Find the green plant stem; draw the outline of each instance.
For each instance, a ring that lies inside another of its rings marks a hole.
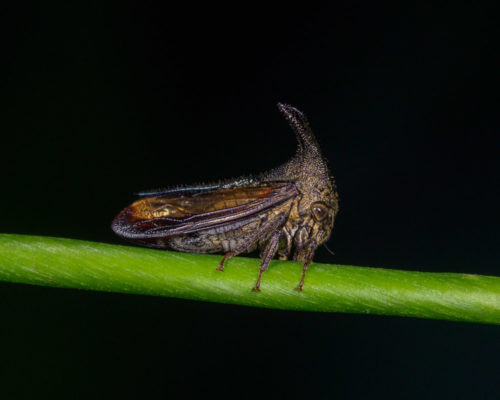
[[[260,293],[252,291],[258,272],[259,262],[257,258],[233,258],[226,263],[224,272],[215,271],[221,256],[200,255],[105,244],[58,238],[0,234],[0,281],[4,281],[58,287],[163,296],[279,309],[392,315],[500,324],[500,277],[450,273],[427,273],[374,268],[318,264],[310,265],[303,292],[293,290],[300,279],[301,263],[273,261],[264,275]]]

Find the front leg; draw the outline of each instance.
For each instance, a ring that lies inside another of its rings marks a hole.
[[[295,243],[295,249],[293,257],[293,261],[305,262],[307,258],[309,251],[309,246],[310,230],[311,230],[309,226],[304,226],[296,232],[294,239]]]
[[[315,251],[317,247],[317,243],[316,240],[312,239],[308,244],[308,249],[307,253],[305,257],[305,261],[303,265],[302,275],[301,280],[299,284],[296,288],[296,290],[301,291],[304,283],[306,272],[309,266],[312,261]]]

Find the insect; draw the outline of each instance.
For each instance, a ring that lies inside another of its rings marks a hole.
[[[206,184],[139,193],[140,198],[120,212],[111,224],[114,232],[125,239],[145,246],[157,248],[170,248],[180,251],[194,253],[225,253],[217,269],[223,271],[225,261],[241,253],[260,249],[261,261],[259,273],[254,290],[260,291],[262,275],[267,269],[272,258],[276,255],[282,260],[286,260],[293,255],[294,260],[303,262],[302,277],[296,289],[301,292],[307,270],[318,247],[329,239],[338,209],[338,196],[335,183],[313,133],[304,114],[292,106],[280,103],[278,107],[296,134],[299,148],[291,160],[277,168],[254,177],[245,177],[213,184]]]

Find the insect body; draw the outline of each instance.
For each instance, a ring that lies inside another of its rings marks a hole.
[[[194,253],[225,253],[217,269],[222,271],[227,259],[243,252],[260,248],[262,260],[255,288],[259,292],[262,275],[275,255],[284,261],[293,255],[294,260],[303,262],[302,278],[296,289],[302,290],[306,272],[313,258],[316,248],[327,241],[331,233],[338,210],[338,197],[333,179],[304,114],[292,106],[279,103],[278,106],[295,132],[298,140],[298,151],[291,160],[279,167],[255,177],[237,179],[216,184],[174,188],[139,194],[140,198],[119,213],[111,225],[114,232],[125,239],[150,247],[167,248]]]

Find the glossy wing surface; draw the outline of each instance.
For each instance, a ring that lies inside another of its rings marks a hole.
[[[162,237],[185,234],[211,228],[247,217],[264,211],[274,206],[284,203],[297,195],[298,191],[293,183],[284,183],[280,182],[250,187],[244,187],[228,188],[172,197],[168,195],[144,197],[136,201],[122,211],[113,221],[112,228],[118,235],[130,239],[136,239]]]

